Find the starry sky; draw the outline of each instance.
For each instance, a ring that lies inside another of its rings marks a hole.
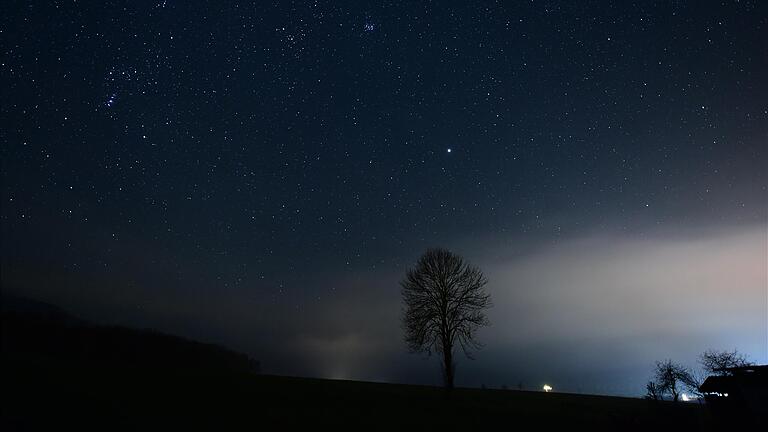
[[[458,359],[457,385],[537,388],[546,381],[558,390],[629,395],[642,393],[654,360],[669,357],[691,365],[703,349],[739,349],[757,361],[768,363],[768,3],[757,1],[680,2],[512,1],[379,2],[347,1],[212,2],[208,1],[10,1],[0,7],[0,138],[2,145],[2,287],[5,291],[53,302],[93,321],[152,328],[238,349],[261,360],[265,373],[434,384],[441,382],[438,361],[407,353],[401,332],[399,279],[427,247],[447,247],[485,270],[494,307],[488,312],[492,325],[477,334],[485,346],[472,361]]]

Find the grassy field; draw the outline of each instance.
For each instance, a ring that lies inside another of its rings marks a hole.
[[[400,430],[406,428],[423,428],[427,430],[542,428],[548,430],[584,427],[593,430],[639,430],[706,429],[709,423],[706,409],[695,404],[655,403],[639,399],[503,390],[455,389],[449,397],[441,388],[404,385],[284,377],[238,373],[223,374],[157,371],[130,369],[81,369],[75,366],[36,366],[32,360],[22,364],[3,364],[2,430],[78,430],[89,429],[112,430],[229,430],[326,427],[351,430]]]
[[[5,299],[0,317],[0,381],[2,390],[0,427],[3,431],[26,430],[166,430],[282,430],[288,428],[306,430],[454,430],[565,429],[584,428],[591,430],[708,430],[710,423],[707,408],[696,404],[653,402],[640,399],[504,390],[456,389],[449,394],[435,387],[284,377],[257,374],[255,364],[244,355],[222,348],[152,331],[94,325],[71,316],[53,306],[34,301]]]

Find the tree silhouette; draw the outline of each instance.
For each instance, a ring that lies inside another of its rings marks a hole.
[[[649,400],[662,400],[662,395],[660,390],[657,384],[653,381],[649,381],[646,386],[646,393],[645,398]]]
[[[733,351],[728,351],[708,350],[701,354],[699,361],[702,367],[706,373],[714,375],[721,375],[725,376],[731,374],[725,369],[729,368],[738,367],[751,366],[752,364],[745,355],[734,349]]]
[[[483,290],[487,280],[480,269],[467,263],[463,258],[445,249],[429,249],[419,259],[415,268],[407,270],[405,278],[400,282],[404,304],[403,323],[406,341],[411,352],[441,353],[444,383],[447,389],[453,388],[455,371],[454,348],[458,344],[468,358],[472,359],[471,350],[480,348],[480,344],[475,340],[475,333],[478,328],[489,324],[484,312],[491,304],[489,295]]]
[[[657,362],[655,368],[655,392],[660,397],[666,394],[670,394],[674,402],[678,401],[683,388],[688,388],[693,391],[698,388],[698,384],[695,378],[689,370],[683,366],[670,360]]]

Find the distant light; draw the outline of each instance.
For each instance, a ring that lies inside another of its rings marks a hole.
[[[451,147],[450,149],[449,147],[447,150],[447,153],[451,153],[452,151]]]
[[[682,401],[687,402],[691,400],[688,396],[688,395],[684,393],[683,392],[681,396],[682,400]]]
[[[543,387],[543,391],[546,392],[550,392],[554,389],[549,385],[545,384]]]

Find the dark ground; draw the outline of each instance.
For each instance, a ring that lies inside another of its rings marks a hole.
[[[417,428],[428,430],[543,428],[547,430],[585,428],[592,430],[710,430],[712,417],[704,405],[648,401],[640,399],[506,390],[456,389],[448,396],[442,389],[433,387],[269,376],[256,373],[258,363],[230,350],[150,331],[93,325],[70,316],[51,305],[4,301],[2,320],[2,417],[1,430],[226,430],[296,428],[308,429],[397,430]]]
[[[497,390],[457,389],[448,400],[440,389],[416,386],[235,374],[148,373],[140,370],[81,369],[75,368],[38,368],[33,364],[3,369],[2,430],[85,429],[128,430],[166,429],[228,430],[287,427],[382,430],[398,430],[415,427],[431,430],[446,429],[539,427],[549,429],[584,427],[594,430],[701,430],[709,422],[704,408],[693,404],[654,403],[640,399]]]

